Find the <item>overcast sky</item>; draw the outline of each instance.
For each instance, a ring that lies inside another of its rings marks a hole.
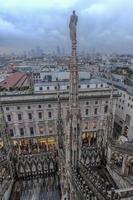
[[[110,52],[124,52],[133,53],[133,0],[0,0],[0,52],[19,51],[27,50],[33,48],[38,45],[43,48],[45,52],[49,52],[54,50],[58,45],[68,51],[70,47],[69,31],[68,27],[70,15],[72,10],[76,10],[78,17],[79,15],[78,28],[78,49],[82,51],[84,50],[90,52],[93,50],[97,51]]]

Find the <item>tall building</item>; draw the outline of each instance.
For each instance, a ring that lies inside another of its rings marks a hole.
[[[59,46],[56,47],[56,52],[57,56],[61,56],[61,51]]]

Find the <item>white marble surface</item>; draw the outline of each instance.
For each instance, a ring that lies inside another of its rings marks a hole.
[[[27,181],[19,182],[19,190],[21,191],[21,195],[20,200],[60,200],[60,198],[58,188],[58,183],[57,178],[51,177],[49,177],[45,179],[38,179]]]

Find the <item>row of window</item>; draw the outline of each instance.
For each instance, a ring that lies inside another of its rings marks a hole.
[[[120,110],[121,107],[122,111],[124,109],[123,106],[121,106],[117,104],[116,103],[116,108],[117,106]]]
[[[31,120],[33,119],[33,114],[32,113],[28,113],[28,119]],[[7,116],[7,121],[10,121],[8,122],[12,121],[11,115],[9,113]],[[41,119],[43,118],[42,112],[38,112],[38,118]],[[18,114],[18,120],[21,121],[22,119],[22,114]],[[48,118],[51,118],[52,117],[52,113],[50,112],[48,112]]]
[[[31,127],[29,128],[30,136],[33,136],[35,133],[35,131],[33,127]],[[19,130],[20,136],[24,136],[25,135],[25,131],[24,128],[20,128]],[[13,137],[15,136],[14,129],[10,129],[9,131],[12,138]],[[44,132],[40,127],[39,132],[40,130],[40,134],[44,134]],[[48,131],[52,134],[52,130]]]
[[[117,104],[116,103],[116,108],[117,106],[123,110],[123,106],[121,106]],[[133,108],[133,105],[130,105],[128,102],[128,107]]]
[[[129,95],[129,100],[133,101],[133,97],[132,99]]]
[[[133,108],[133,105],[130,105],[130,103],[128,103],[128,107],[129,107]],[[119,101],[123,103],[123,105],[125,101],[120,99]],[[123,110],[123,106],[121,107],[120,105],[116,104],[116,107],[117,105],[120,109],[120,106]]]
[[[98,104],[98,101],[95,101],[95,104]],[[86,105],[89,105],[89,102],[86,102]]]
[[[129,107],[133,108],[133,105],[130,105],[128,102],[128,107]]]
[[[119,94],[125,98],[125,94],[123,94],[120,92]],[[129,96],[128,100],[129,100],[133,101],[133,98]]]
[[[125,103],[125,101],[121,99],[119,99],[120,102]]]
[[[107,104],[104,108],[104,113],[105,115],[108,111],[108,107]],[[94,111],[95,116],[98,112],[98,108],[95,108]],[[89,109],[86,109],[85,114],[88,115],[89,113]]]
[[[50,104],[48,104],[48,108],[51,108],[53,106]],[[19,106],[17,106],[17,110],[20,110],[22,108]],[[29,105],[28,107],[27,105],[27,109],[30,109],[33,108]],[[97,100],[96,99],[95,104],[98,104],[100,102]],[[6,107],[6,110],[9,111],[11,109],[8,107]],[[37,107],[41,109],[42,107],[42,105],[37,105],[39,106]],[[89,105],[89,102],[87,100],[86,105]],[[105,101],[105,103],[108,103],[108,101]]]
[[[96,107],[94,110],[94,111],[95,116],[98,112],[98,109]],[[86,109],[85,114],[88,115],[89,113],[89,109]]]
[[[28,113],[28,119],[31,120],[33,119],[33,114],[32,113]],[[11,115],[9,113],[7,116],[7,119],[9,122],[12,121]],[[38,112],[38,118],[41,119],[43,118],[42,112]],[[108,112],[108,108],[107,104],[104,108],[104,112],[105,114]],[[19,113],[18,116],[18,120],[21,121],[22,119],[22,114]],[[48,118],[51,118],[52,117],[52,113],[50,112],[48,112]],[[95,116],[98,112],[98,108],[95,108],[94,111]],[[89,109],[85,109],[87,110],[85,112],[87,116],[89,113]]]
[[[19,106],[17,106],[17,110],[20,110],[22,108]],[[52,107],[51,104],[48,104],[48,108],[51,108]],[[6,110],[9,111],[11,109],[8,107],[6,107]],[[38,108],[42,108],[42,105],[38,105]],[[27,109],[31,109],[31,106],[27,106]]]
[[[42,91],[43,91],[43,87],[39,87],[39,90]],[[49,90],[50,90],[50,87],[48,85],[46,89]],[[67,89],[71,88],[69,87],[71,86],[67,85]],[[90,88],[90,85],[87,85],[87,88]],[[57,87],[57,86],[55,86],[54,88],[56,91]],[[101,84],[100,87],[103,87],[103,84]],[[81,85],[79,85],[78,88],[81,88]],[[98,88],[98,85],[96,85],[96,88]]]
[[[95,104],[98,104],[100,102],[97,100],[96,99]],[[103,102],[107,104],[109,102],[107,101]],[[89,105],[89,102],[86,102],[86,105]]]

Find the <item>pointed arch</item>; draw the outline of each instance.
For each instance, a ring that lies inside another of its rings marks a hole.
[[[42,172],[43,170],[43,164],[40,159],[39,159],[37,163],[37,170],[38,172]]]
[[[54,163],[52,159],[50,159],[49,166],[50,171],[52,169],[54,169]]]
[[[28,173],[26,172],[31,172],[31,166],[29,162],[27,161],[26,160],[24,167],[25,167],[25,172]]]
[[[31,172],[36,172],[37,170],[37,165],[35,161],[33,160],[31,164]]]
[[[23,163],[19,163],[18,166],[18,175],[21,174],[25,174],[25,167]]]
[[[49,164],[48,159],[45,158],[43,163],[44,171],[49,169]]]

